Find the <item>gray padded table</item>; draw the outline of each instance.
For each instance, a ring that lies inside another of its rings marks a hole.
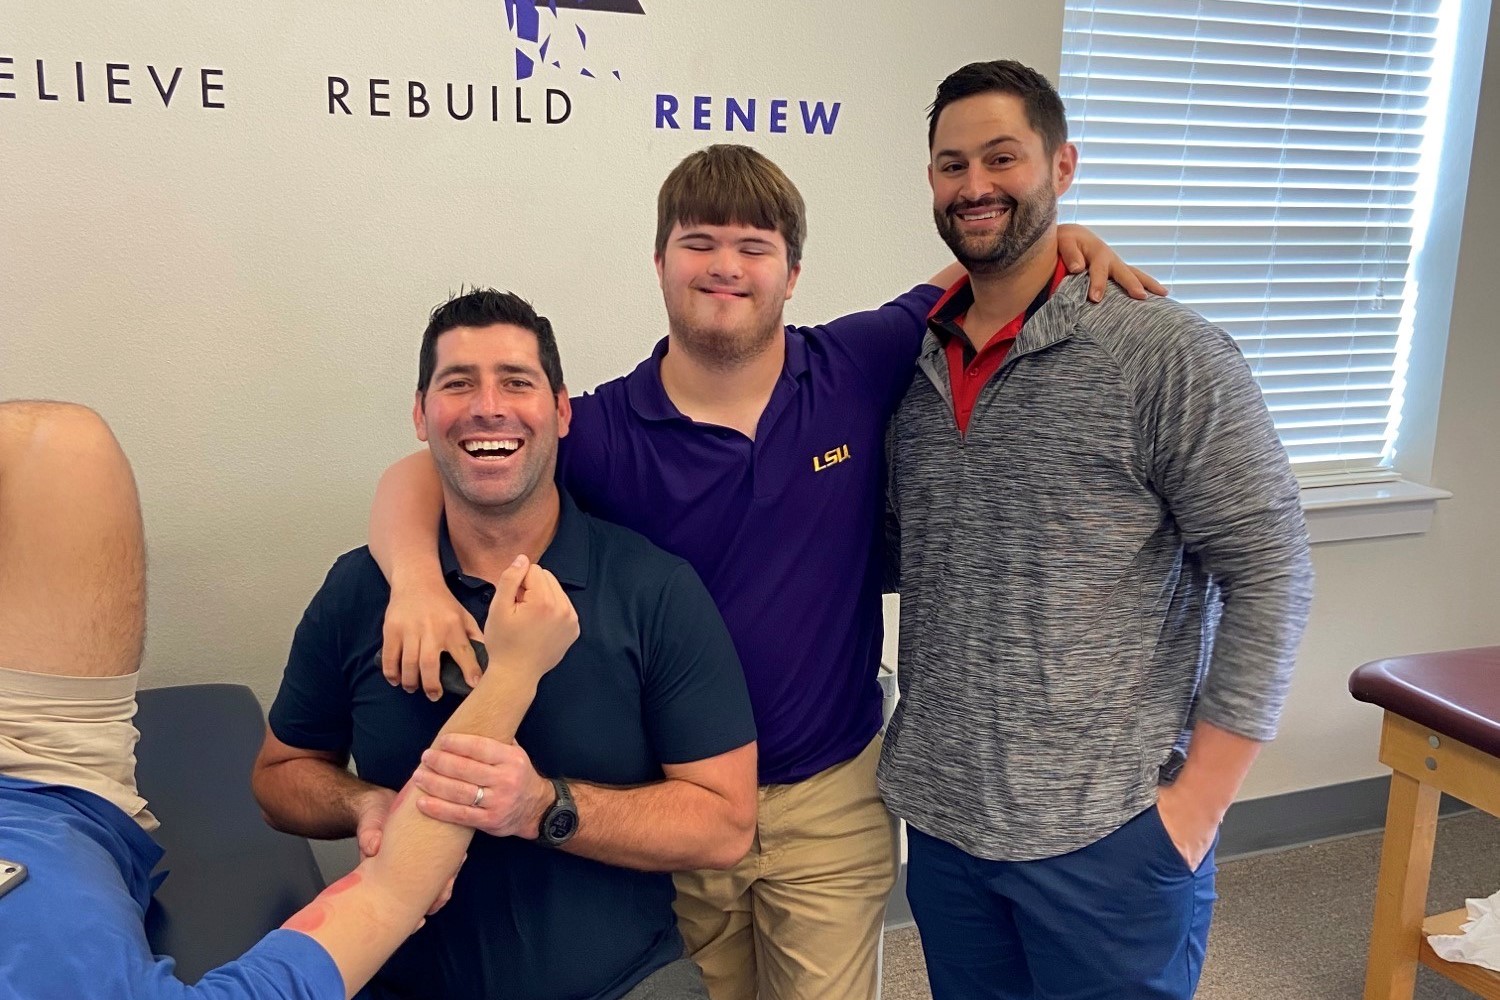
[[[154,836],[166,852],[159,870],[171,872],[155,895],[145,926],[154,952],[176,958],[178,976],[191,985],[210,969],[237,957],[316,895],[325,886],[307,840],[276,832],[266,825],[250,791],[249,776],[266,728],[259,703],[248,687],[229,684],[202,684],[144,690],[139,693],[138,787],[162,825]]]

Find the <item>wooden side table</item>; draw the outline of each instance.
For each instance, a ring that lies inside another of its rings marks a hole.
[[[1385,711],[1379,759],[1393,770],[1372,928],[1364,1000],[1412,1000],[1418,963],[1428,966],[1481,997],[1500,1000],[1500,973],[1439,958],[1426,942],[1426,934],[1454,934],[1467,915],[1459,910],[1424,918],[1441,793],[1448,793],[1493,815],[1500,816],[1500,646],[1392,658],[1363,665],[1352,674],[1348,685],[1355,699],[1380,706]]]

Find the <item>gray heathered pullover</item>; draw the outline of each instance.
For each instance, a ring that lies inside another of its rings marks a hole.
[[[962,438],[955,423],[946,356],[936,335],[927,333],[917,373],[891,426],[891,506],[899,537],[901,699],[886,737],[879,784],[893,813],[980,858],[1021,861],[1059,855],[1095,842],[1153,803],[1159,782],[1174,775],[1198,719],[1258,741],[1273,738],[1311,599],[1311,566],[1298,489],[1259,390],[1231,337],[1185,307],[1168,299],[1131,300],[1112,285],[1101,304],[1086,303],[1086,278],[1069,277],[1024,327],[999,373],[984,387]]]

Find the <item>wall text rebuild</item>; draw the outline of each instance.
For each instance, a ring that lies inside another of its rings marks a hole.
[[[407,80],[403,91],[392,95],[390,78],[371,78],[359,82],[358,95],[351,97],[351,84],[346,78],[329,75],[327,79],[327,105],[329,114],[351,116],[362,113],[372,118],[404,117],[410,119],[424,119],[434,114],[434,104],[446,111],[446,117],[454,121],[481,120],[529,124],[539,119],[542,124],[555,125],[565,122],[572,112],[572,100],[566,91],[549,87],[540,101],[535,91],[521,86],[480,85],[477,106],[475,85],[447,83],[441,92],[430,90],[425,81]],[[502,101],[502,91],[513,91],[513,102],[509,95]]]

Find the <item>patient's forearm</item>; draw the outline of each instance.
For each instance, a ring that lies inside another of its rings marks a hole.
[[[344,977],[346,996],[351,996],[369,980],[400,943],[413,932],[459,866],[474,831],[430,819],[415,809],[410,781],[398,797],[385,824],[379,853],[330,887],[283,926],[311,935],[327,950]],[[496,666],[453,714],[441,732],[480,735],[510,741],[535,694],[535,677]]]
[[[411,574],[429,571],[438,579],[441,575],[437,562],[437,528],[443,505],[442,487],[430,454],[426,449],[408,456],[392,464],[380,478],[372,506],[369,529],[369,550],[389,581],[398,573]]]
[[[372,859],[375,877],[401,894],[417,897],[417,917],[423,915],[459,866],[472,835],[472,829],[436,821],[421,814],[411,800],[413,785],[408,781],[384,826],[381,851]],[[462,702],[439,733],[481,735],[508,742],[513,740],[517,729],[535,695],[536,680],[502,669],[497,672],[492,668],[476,690]]]

